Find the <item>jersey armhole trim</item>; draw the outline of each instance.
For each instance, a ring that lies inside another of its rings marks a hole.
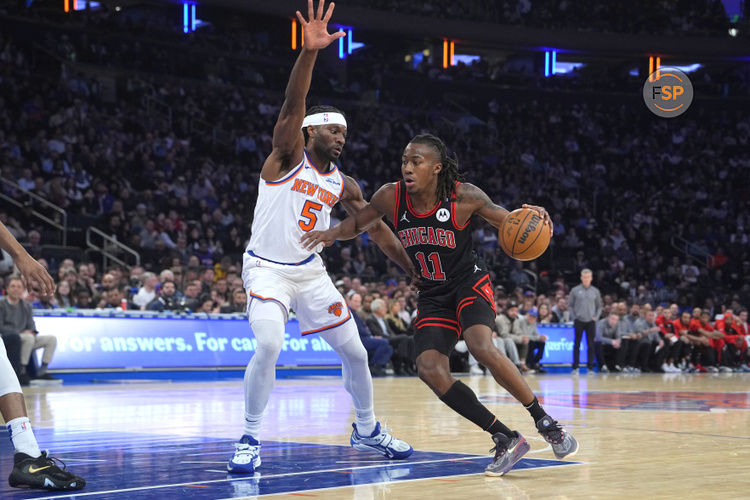
[[[460,225],[457,223],[456,216],[456,203],[455,201],[451,201],[451,220],[454,227],[458,230],[464,230],[470,224],[471,220],[471,218],[468,219],[464,225]]]
[[[471,217],[467,220],[465,224],[462,226],[457,223],[456,216],[456,206],[457,190],[460,182],[456,180],[453,194],[450,201],[451,205],[451,220],[454,227],[458,230],[462,230],[466,228],[470,223]]]
[[[395,199],[394,206],[393,220],[394,230],[397,230],[398,222],[398,215],[400,203],[401,193],[401,181],[396,182],[396,195]]]
[[[302,161],[298,167],[285,177],[283,177],[276,181],[264,181],[266,185],[273,186],[277,186],[287,182],[295,177],[301,170],[304,166],[305,162],[304,157]]]
[[[339,200],[341,200],[345,192],[346,184],[346,176],[342,173],[339,171],[340,178],[342,183],[342,188],[339,196]]]

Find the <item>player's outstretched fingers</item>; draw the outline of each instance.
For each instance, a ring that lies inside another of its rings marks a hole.
[[[334,9],[335,5],[332,1],[329,5],[329,6],[323,19],[323,22],[328,23],[332,16]]]

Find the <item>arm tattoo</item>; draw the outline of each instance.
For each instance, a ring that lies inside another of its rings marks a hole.
[[[493,210],[501,209],[501,207],[495,205],[495,204],[482,190],[471,184],[466,183],[462,183],[457,194],[456,202],[464,202],[477,205],[479,209],[486,208]]]

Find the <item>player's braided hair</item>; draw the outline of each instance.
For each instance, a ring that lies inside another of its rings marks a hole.
[[[334,113],[339,113],[343,115],[346,120],[346,115],[342,111],[335,107],[327,105],[317,105],[311,107],[306,111],[305,116],[309,116],[314,114],[327,112]],[[306,128],[302,130],[304,139],[304,143],[307,144],[309,137]]]
[[[429,145],[435,149],[440,156],[440,161],[442,168],[438,174],[437,187],[436,193],[439,200],[447,199],[451,199],[455,193],[455,189],[456,181],[460,181],[463,177],[458,170],[458,159],[455,153],[450,155],[447,147],[443,141],[435,135],[429,134],[421,134],[414,137],[410,142]]]

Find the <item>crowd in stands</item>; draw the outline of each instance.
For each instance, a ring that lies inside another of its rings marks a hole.
[[[655,2],[644,0],[634,0],[626,2],[600,2],[592,0],[506,0],[489,2],[480,0],[471,0],[458,2],[447,0],[417,2],[406,0],[355,0],[346,3],[367,8],[444,19],[460,19],[472,21],[525,26],[548,29],[561,29],[600,32],[652,34],[656,32],[671,35],[679,34],[726,35],[729,21],[721,0],[666,0]]]
[[[164,311],[187,314],[246,313],[247,299],[237,265],[206,267],[196,261],[184,266],[179,264],[155,274],[135,265],[128,269],[118,266],[100,270],[93,262],[77,263],[65,258],[56,274],[57,289],[53,297],[40,297],[35,290],[24,294],[20,281],[6,276],[0,301],[0,324],[4,341],[19,352],[20,373],[24,373],[32,349],[46,347],[42,375],[54,352],[54,337],[47,335],[30,336],[36,330],[29,314],[30,326],[18,332],[7,330],[8,300],[24,302],[28,310],[53,308]],[[747,308],[734,301],[729,307],[681,308],[676,304],[665,305],[646,295],[621,302],[616,295],[603,294],[601,318],[597,320],[595,350],[588,363],[602,372],[705,372],[750,371],[748,345],[750,338]],[[416,293],[404,279],[366,281],[359,277],[344,276],[335,283],[345,297],[371,361],[373,376],[385,375],[387,366],[397,375],[415,374],[412,324],[416,315]],[[558,281],[547,293],[538,293],[518,287],[508,291],[500,284],[495,289],[497,316],[493,334],[495,345],[511,359],[521,373],[547,373],[541,363],[547,337],[539,332],[538,325],[570,323],[572,314],[568,309],[570,286]],[[468,352],[463,342],[459,342],[451,363],[454,369],[478,375],[484,370]],[[15,340],[29,344],[15,348],[11,337],[24,333],[30,337]]]
[[[39,307],[121,307],[136,308],[214,312],[243,312],[245,300],[239,273],[242,253],[249,235],[260,164],[270,148],[271,134],[294,53],[278,57],[263,36],[247,36],[222,44],[222,36],[166,37],[168,44],[134,45],[127,31],[103,20],[109,36],[75,30],[62,38],[39,35],[38,42],[71,63],[54,63],[36,46],[3,34],[0,43],[0,169],[2,176],[66,209],[72,228],[97,227],[141,253],[142,267],[97,269],[90,258],[76,264],[45,254],[45,245],[57,243],[56,234],[25,211],[5,206],[0,218],[35,257],[42,257],[60,282],[54,302],[33,301]],[[443,137],[457,155],[466,180],[478,184],[508,209],[529,201],[547,207],[555,221],[555,237],[546,255],[529,265],[509,260],[499,248],[494,230],[480,223],[475,227],[475,245],[492,271],[493,282],[516,296],[526,328],[561,309],[559,293],[588,266],[606,298],[653,305],[675,303],[709,309],[711,321],[728,308],[738,313],[750,298],[749,209],[750,123],[742,107],[714,109],[695,105],[679,122],[657,120],[645,108],[556,98],[476,99],[469,114],[428,98],[448,84],[467,86],[503,81],[505,73],[490,66],[458,67],[444,73],[426,63],[414,69],[384,62],[377,72],[352,58],[347,83],[323,71],[315,75],[311,100],[335,104],[345,110],[350,126],[342,161],[343,171],[359,180],[366,196],[398,177],[401,151],[411,137],[425,130]],[[389,301],[399,289],[403,295],[400,314],[405,324],[411,296],[400,272],[364,236],[324,251],[329,270],[338,278],[358,276],[363,309],[373,291]],[[133,73],[121,79],[113,100],[102,87],[102,81],[77,72],[74,61]],[[519,369],[538,370],[539,345],[517,352]],[[401,337],[388,342],[398,357],[398,371],[409,372],[408,343]],[[526,314],[524,291],[549,299],[536,304],[538,319]],[[395,86],[385,76],[421,78],[421,87]],[[170,108],[169,120],[145,104],[149,96]],[[367,309],[362,320],[374,338],[383,318],[367,322]],[[205,122],[224,133],[218,137],[196,127]],[[3,194],[22,200],[24,192],[5,186]],[[686,254],[673,248],[681,241],[689,241]],[[269,57],[247,56],[264,49]],[[488,88],[476,86],[478,96]],[[209,57],[219,51],[227,57]]]

